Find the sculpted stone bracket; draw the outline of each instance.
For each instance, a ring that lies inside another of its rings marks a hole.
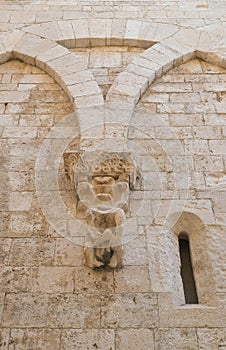
[[[123,224],[125,221],[125,213],[128,206],[129,190],[134,188],[136,177],[135,170],[131,154],[126,152],[84,152],[66,152],[64,155],[65,170],[75,188],[77,196],[77,218],[84,221],[87,225],[87,230],[85,240],[85,245],[84,252],[86,265],[93,268],[104,267],[118,268],[122,266],[122,246]]]

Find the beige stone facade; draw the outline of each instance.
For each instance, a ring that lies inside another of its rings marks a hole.
[[[0,281],[0,350],[198,350],[226,350],[226,344],[226,66],[225,35],[226,1],[204,0],[103,1],[49,0],[0,1]],[[116,167],[113,154],[119,154],[125,160],[128,153],[133,160],[131,169],[114,171],[106,166],[99,172],[80,172],[74,163],[71,173],[64,164],[65,153],[81,155],[80,161],[89,165],[93,154],[102,156],[106,151],[109,161]],[[192,265],[199,303],[190,303],[186,301],[181,272],[180,236],[186,234],[189,239]],[[90,198],[81,195],[84,184],[95,194],[94,205]],[[103,267],[97,268],[86,260],[92,253]],[[97,200],[101,196],[111,203],[114,210],[110,211],[108,204],[102,207]],[[116,244],[110,239],[115,232],[120,233]],[[92,238],[87,240],[87,227]]]

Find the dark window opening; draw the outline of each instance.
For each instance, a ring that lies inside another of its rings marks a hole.
[[[191,259],[189,241],[188,237],[186,233],[181,233],[179,236],[179,248],[180,252],[181,268],[181,276],[184,290],[185,300],[186,304],[198,304],[198,298],[196,288]]]

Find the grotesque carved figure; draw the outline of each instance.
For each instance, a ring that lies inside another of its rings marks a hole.
[[[84,218],[87,225],[87,230],[84,253],[86,265],[93,268],[104,267],[118,268],[122,266],[122,244],[123,224],[125,220],[125,215],[124,208],[128,201],[129,193],[129,182],[132,177],[132,168],[130,162],[116,154],[107,154],[102,159],[98,156],[98,164],[89,159],[89,161],[84,161],[84,159],[79,163],[77,155],[71,155],[65,157],[65,164],[71,180],[75,182],[75,186],[78,197],[78,204],[77,209],[82,204],[85,209],[86,214]]]
[[[88,228],[88,232],[85,251],[85,261],[87,266],[92,267],[104,267],[108,266],[114,268],[122,266],[122,249],[121,245],[122,225],[125,215],[123,209],[116,209],[115,211],[106,213],[105,214],[93,211],[88,211],[87,220]],[[111,226],[108,228],[104,227]]]

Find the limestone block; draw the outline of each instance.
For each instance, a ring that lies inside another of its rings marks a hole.
[[[117,101],[119,99],[119,95],[125,96],[127,102],[131,101],[130,102],[134,101],[134,104],[137,103],[140,98],[141,94],[141,89],[139,86],[134,83],[132,84],[134,85],[126,85],[115,82],[111,89],[109,90],[108,97],[108,101],[110,100],[114,100],[114,94]]]
[[[62,341],[61,348],[62,350],[73,349],[88,349],[95,348],[101,350],[114,350],[114,330],[105,330],[91,329],[89,330],[64,330],[62,336]]]
[[[183,349],[184,350],[197,350],[199,349],[198,344],[197,337],[195,329],[189,328],[180,329],[174,328],[176,329],[160,329],[157,338],[157,343],[159,347],[159,350],[162,350],[168,348],[168,349],[179,350]]]
[[[226,98],[225,93],[223,96],[223,93],[220,97],[219,95],[221,94],[218,94],[218,99],[220,99],[216,102],[215,103],[216,111],[219,113],[225,113],[226,109]]]
[[[83,247],[79,245],[77,245],[63,238],[60,238],[56,240],[55,259],[55,264],[61,266],[81,266],[83,263]]]
[[[212,195],[214,209],[216,212],[217,213],[225,213],[226,211],[226,204],[224,200],[225,200],[226,196],[225,184],[221,184],[223,185],[218,187],[220,188],[216,188]]]
[[[26,63],[30,64],[35,65],[35,57],[37,56],[44,51],[51,48],[51,47],[55,46],[55,43],[47,39],[42,39],[34,35],[30,34],[25,34],[18,43],[14,46],[13,50],[14,56],[15,54],[17,58],[24,60]]]
[[[44,52],[40,53],[36,58],[36,62],[37,66],[43,69],[45,69],[46,66],[45,63],[52,60],[65,56],[69,53],[67,49],[59,45],[55,44]]]
[[[141,57],[148,59],[158,65],[162,67],[163,72],[167,72],[169,70],[173,67],[173,59],[165,54],[162,54],[153,47],[147,50],[143,53],[142,52]]]
[[[163,55],[165,55],[169,57],[169,58],[173,60],[178,59],[178,53],[176,51],[169,47],[165,45],[164,46],[161,42],[157,42],[159,43],[155,44],[154,49]]]
[[[83,267],[75,269],[75,282],[74,291],[75,293],[84,294],[102,295],[103,294],[112,294],[114,289],[113,286],[113,271],[102,270],[98,271],[99,270],[93,270],[87,267],[83,266]]]
[[[139,37],[139,33],[141,28],[142,21],[135,20],[131,19],[130,21],[130,18],[127,22],[126,27],[124,38],[124,45],[130,45],[132,38],[133,44],[134,46],[138,46],[138,42],[137,38]]]
[[[204,174],[203,174],[199,172],[193,172],[192,177],[191,184],[192,182],[192,187],[196,189],[197,190],[206,190],[206,184],[208,185],[207,181],[206,180],[206,176],[204,179]]]
[[[175,24],[158,23],[154,34],[153,40],[157,42],[160,41],[166,37],[173,37],[174,33],[176,33],[178,29],[176,25],[175,27]]]
[[[151,23],[147,21],[148,22],[142,20],[141,25],[139,32],[139,39],[141,40],[145,40],[143,39],[155,42],[154,36],[155,37],[154,35],[156,31],[157,24],[153,22]]]
[[[12,242],[11,239],[7,238],[0,238],[0,266],[7,265],[8,261],[9,254],[11,243]]]
[[[140,329],[133,329],[117,330],[116,335],[116,348],[122,350],[134,350],[135,348],[141,350],[153,350],[155,349],[154,338],[154,334],[153,330],[149,329],[142,328]]]
[[[3,40],[3,44],[6,49],[6,51],[10,52],[14,49],[15,45],[19,42],[24,35],[25,35],[24,32],[23,32],[19,30],[14,30],[14,31],[5,36],[4,36]]]
[[[8,103],[12,102],[14,103],[27,102],[29,98],[29,92],[21,91],[0,91],[0,102],[3,103]]]
[[[45,294],[40,297],[40,294],[20,293],[14,294],[7,294],[5,300],[5,304],[3,316],[3,323],[2,323],[4,327],[44,327],[46,324],[46,318],[48,302],[48,298]]]
[[[32,288],[32,292],[37,293],[68,293],[73,292],[74,282],[74,268],[70,267],[59,267],[61,266],[53,267],[44,267],[42,266],[37,269],[32,270],[33,281]]]
[[[141,55],[134,57],[134,58],[132,63],[143,68],[149,69],[151,72],[152,74],[153,70],[155,73],[155,77],[158,73],[158,75],[162,74],[162,69],[160,65],[152,61],[147,58],[146,58]],[[145,52],[146,53],[147,49]],[[150,50],[149,48],[148,50]]]
[[[76,39],[76,47],[88,47],[89,45],[90,39],[89,41],[90,35],[88,21],[83,19],[76,19],[71,21],[72,26],[74,31],[74,36]]]
[[[200,139],[221,139],[222,137],[222,130],[224,130],[219,127],[221,126],[198,126],[200,127],[195,127],[193,128],[194,134],[194,136]]]
[[[225,154],[226,144],[226,140],[209,140],[209,145],[210,153],[216,155],[223,155]]]
[[[198,93],[191,93],[185,92],[187,93],[174,93],[170,94],[170,102],[185,102],[196,103],[200,102],[200,94]]]
[[[91,81],[87,81],[68,86],[68,90],[75,100],[78,96],[79,97],[90,95],[101,94],[101,91],[99,87],[96,82],[97,81],[92,80]]]
[[[48,317],[47,322],[47,326],[51,328],[58,328],[56,327],[65,328],[90,328],[99,327],[100,323],[100,303],[99,298],[92,294],[88,300],[86,296],[71,294],[63,294],[56,296],[51,296],[49,299]]]
[[[36,137],[37,133],[37,127],[28,127],[12,126],[10,127],[5,127],[3,131],[3,135],[1,135],[5,138],[15,138],[28,139],[32,139]]]
[[[169,116],[170,126],[173,126],[184,127],[189,126],[197,126],[202,125],[204,124],[202,115],[196,114],[172,114]],[[207,114],[206,116],[208,116]],[[216,125],[215,123],[214,125]]]
[[[173,279],[174,267],[174,262],[171,260],[169,269],[169,259],[170,253],[167,247],[170,244],[167,235],[162,230],[162,226],[150,226],[146,228],[147,236],[147,259],[149,267],[149,275],[150,273],[152,291],[157,292],[169,291],[172,287],[173,288],[171,280]]]
[[[226,343],[226,329],[224,328],[219,329],[215,328],[210,329],[210,328],[201,328],[197,330],[197,333],[199,345],[200,350],[222,350]]]
[[[9,213],[8,213],[1,211],[0,214],[0,236],[1,238],[5,238],[7,236],[7,232],[9,225]],[[4,208],[1,203],[0,202],[1,207],[3,207]],[[4,196],[2,196],[4,199],[5,200]]]
[[[132,85],[136,85],[141,88],[141,92],[143,93],[145,91],[148,86],[148,81],[146,77],[138,76],[136,74],[129,72],[128,72],[124,71],[126,72],[122,72],[118,77],[116,81],[119,84],[128,85],[128,87]]]
[[[98,21],[94,19],[89,19],[88,23],[89,23],[90,42],[92,46],[104,46],[106,37],[106,19],[98,19]]]
[[[175,37],[175,35],[172,36],[162,40],[161,43],[166,46],[169,47],[175,51],[178,52],[178,59],[175,59],[175,64],[178,63],[186,62],[195,57],[195,49],[193,46],[187,45],[187,42],[183,40],[179,40],[179,38]]]
[[[10,18],[10,22],[13,23],[31,23],[35,21],[35,13],[33,11],[29,11],[25,10],[22,12],[12,11]]]
[[[5,328],[6,329],[1,329],[0,332],[0,349],[3,350],[9,346],[10,330]]]
[[[57,23],[60,30],[62,34],[62,39],[60,40],[64,39],[62,40],[73,39],[74,37],[74,31],[72,25],[70,21],[59,21],[58,19]]]
[[[95,79],[94,78],[91,72],[87,70],[83,70],[85,71],[81,71],[73,73],[71,72],[70,74],[66,75],[64,75],[64,80],[65,84],[70,85],[78,84],[79,83],[83,83],[87,81],[91,81]]]
[[[159,82],[155,84],[153,84],[150,88],[150,92],[159,92],[163,93],[172,92],[178,93],[179,92],[183,93],[192,92],[192,84],[186,83],[188,84],[178,83],[165,83]]]
[[[47,266],[53,264],[54,254],[55,242],[49,239],[49,240],[41,238],[22,238],[20,239],[13,240],[10,253],[9,260],[9,264],[12,266],[32,266],[36,267],[40,265],[45,265]]]
[[[208,143],[208,141],[206,140],[202,140],[196,139],[192,140],[186,139],[185,141],[184,139],[185,150],[185,154],[188,155],[192,154],[197,155],[204,155],[209,154]],[[210,149],[211,151],[211,146]],[[212,142],[211,140],[210,142]]]
[[[13,350],[15,347],[19,350],[28,350],[35,347],[37,349],[44,350],[47,348],[50,350],[60,350],[60,330],[33,329],[11,329],[9,350]]]
[[[48,67],[52,69],[52,70],[56,70],[57,72],[61,72],[61,75],[64,75],[69,74],[69,70],[68,72],[67,69],[69,66],[71,72],[80,71],[82,67],[84,69],[86,66],[80,56],[75,54],[76,53],[69,53],[65,55],[58,58],[54,58],[53,60],[49,61],[48,62]],[[71,68],[74,66],[74,69]]]
[[[28,211],[31,209],[33,194],[30,192],[11,192],[9,202],[9,210],[12,211]]]
[[[14,191],[23,191],[25,192],[30,191],[34,191],[35,189],[35,185],[33,176],[34,176],[32,172],[30,171],[26,172],[21,172],[11,171],[13,172],[9,172],[9,185],[11,190]]]
[[[5,293],[0,293],[0,326],[2,323],[2,316],[3,312],[4,304]],[[3,338],[3,335],[0,331],[0,341],[2,336]]]
[[[124,266],[129,265],[145,265],[147,261],[146,254],[145,237],[142,235],[132,239],[124,244],[124,249],[123,264]],[[149,221],[150,223],[150,218]]]
[[[176,32],[173,36],[173,38],[183,45],[189,46],[193,49],[195,50],[198,46],[200,35],[196,30],[192,29],[181,29],[180,31]]]
[[[77,97],[76,100],[73,100],[78,110],[80,109],[81,110],[85,108],[87,108],[101,106],[103,105],[103,101],[104,102],[102,93],[97,93],[99,94],[93,94],[95,95]]]
[[[0,293],[10,293],[8,292],[15,293],[26,292],[30,291],[31,283],[31,273],[30,269],[21,267],[14,267],[16,268],[9,267],[5,267],[1,269],[0,274]]]
[[[136,65],[132,63],[131,63],[126,67],[126,71],[134,74],[140,76],[147,78],[148,78],[148,81],[150,85],[155,78],[155,71]]]
[[[202,171],[215,172],[216,170],[216,169],[220,172],[224,170],[223,160],[221,156],[201,156],[195,155],[194,158],[194,162],[195,170],[200,172]]]
[[[62,34],[60,29],[57,23],[57,21],[53,22],[50,22],[38,24],[31,25],[26,27],[26,31],[27,33],[31,33],[37,36],[39,36],[43,38],[47,38],[52,40],[55,41],[59,40],[62,38]]]
[[[141,266],[124,266],[124,268],[118,271],[114,271],[114,277],[115,293],[120,293],[124,294],[131,293],[145,293],[150,292],[150,284],[149,275],[147,267]]]
[[[128,20],[124,19],[113,18],[112,23],[110,40],[110,44],[113,45],[117,45],[121,46],[122,45],[125,34],[126,27],[127,21]]]
[[[111,297],[103,297],[101,304],[101,323],[102,327],[107,328],[116,328],[120,327],[131,328],[139,328],[143,327],[147,328],[156,327],[158,323],[158,317],[156,294],[145,294],[135,293],[133,294],[116,294]]]

